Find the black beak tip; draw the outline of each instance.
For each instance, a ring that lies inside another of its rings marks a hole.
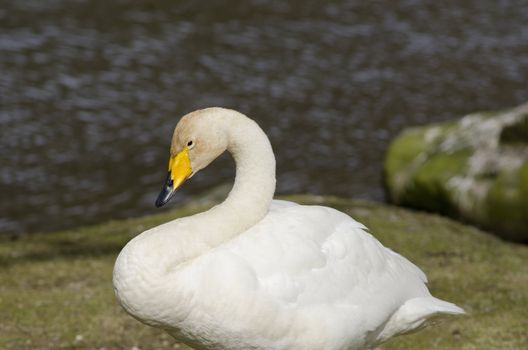
[[[164,202],[159,196],[155,202],[155,206],[158,208],[162,207],[166,202]]]
[[[172,197],[174,193],[174,192],[169,190],[163,189],[158,197],[155,202],[155,206],[158,208],[159,208],[165,205]]]
[[[170,177],[170,173],[169,173],[160,193],[157,198],[155,202],[155,206],[158,208],[162,207],[164,205],[170,200],[173,195],[175,191],[173,189],[173,183]]]

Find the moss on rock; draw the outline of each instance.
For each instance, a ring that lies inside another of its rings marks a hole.
[[[444,184],[451,178],[462,171],[466,167],[468,156],[468,152],[462,150],[452,153],[439,153],[430,156],[422,162],[420,166],[414,172],[411,181],[402,199],[402,204],[413,207],[415,203],[423,203],[423,208],[432,211],[447,215],[455,213],[456,209],[452,205],[451,194]]]
[[[525,189],[527,185],[523,165],[528,163],[528,103],[513,109],[499,112],[486,112],[470,114],[456,122],[449,122],[405,130],[395,139],[389,148],[385,160],[385,182],[391,201],[398,204],[432,211],[474,223],[509,239],[528,242],[528,220]]]
[[[523,207],[523,200],[520,188],[521,182],[521,175],[519,170],[514,172],[504,172],[499,174],[488,192],[487,203],[488,215],[490,224],[504,232],[514,231],[518,223],[524,223],[524,227],[528,228],[528,217],[526,211],[527,207]]]
[[[126,220],[54,233],[23,236],[16,240],[0,237],[0,349],[132,349],[190,349],[159,330],[145,326],[126,314],[116,302],[112,287],[112,271],[115,258],[127,241],[144,230],[177,217],[184,216],[206,209],[215,203],[200,201],[155,216]],[[435,296],[457,303],[468,312],[467,316],[454,318],[414,334],[396,338],[378,348],[382,350],[423,350],[524,349],[528,343],[528,289],[528,246],[504,242],[481,231],[438,216],[375,203],[361,202],[332,197],[298,195],[284,198],[304,203],[332,206],[363,222],[383,244],[404,255],[423,269],[429,277],[429,287]],[[528,176],[526,167],[521,176]]]
[[[412,170],[410,165],[416,157],[416,151],[422,152],[426,150],[427,144],[425,141],[422,129],[418,128],[407,129],[400,137],[395,140],[389,150],[390,157],[386,157],[385,168],[386,178],[388,182],[388,187],[391,191],[390,196],[396,200],[400,198],[401,194],[398,190],[402,188],[402,184],[406,183]]]

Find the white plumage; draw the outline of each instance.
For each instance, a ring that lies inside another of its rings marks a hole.
[[[228,149],[233,155],[237,164],[237,175],[234,187],[226,201],[206,212],[173,221],[144,232],[127,244],[117,259],[114,272],[114,286],[118,299],[126,311],[144,323],[163,328],[178,339],[198,349],[273,349],[336,350],[369,349],[395,335],[402,334],[426,325],[428,319],[440,314],[460,314],[464,311],[455,305],[432,297],[426,287],[426,276],[420,269],[400,255],[386,248],[366,231],[365,227],[345,214],[328,207],[299,205],[291,202],[271,200],[275,185],[275,161],[267,138],[257,125],[245,116],[231,110],[212,108],[193,113],[183,118],[176,128],[171,149],[178,154],[192,139],[196,147],[188,150],[192,174],[204,167],[222,151]]]

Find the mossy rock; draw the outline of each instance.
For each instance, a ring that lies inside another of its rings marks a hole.
[[[145,326],[125,313],[117,303],[112,286],[112,269],[117,255],[127,241],[146,229],[175,218],[192,214],[212,206],[213,202],[198,201],[155,216],[119,221],[60,232],[22,236],[14,241],[0,235],[0,349],[144,349],[189,349],[158,329]],[[476,229],[439,216],[376,203],[360,202],[332,197],[299,195],[284,198],[307,204],[317,204],[335,207],[367,225],[371,233],[385,245],[405,256],[424,270],[429,279],[429,288],[435,296],[455,303],[466,310],[467,316],[451,318],[414,334],[398,337],[380,346],[379,350],[429,350],[525,349],[528,342],[528,264],[528,246],[506,242]]]
[[[471,114],[456,121],[406,129],[391,144],[386,155],[384,170],[386,187],[392,203],[428,210],[476,224],[505,238],[517,241],[528,242],[528,103],[516,108],[498,112],[484,112]]]

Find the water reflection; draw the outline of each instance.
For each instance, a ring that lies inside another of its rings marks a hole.
[[[278,157],[278,191],[327,193],[382,200],[381,171],[382,155],[391,137],[406,126],[448,119],[474,110],[513,106],[527,99],[528,50],[527,1],[474,1],[430,4],[414,1],[388,2],[332,1],[229,1],[101,1],[17,1],[4,1],[0,15],[0,90],[1,94],[0,185],[0,232],[43,231],[113,218],[140,215],[154,211],[153,202],[164,176],[170,136],[178,117],[197,108],[216,105],[233,107],[257,119],[270,136]],[[229,159],[225,158],[197,176],[179,193],[179,201],[194,193],[229,180],[234,175]]]

